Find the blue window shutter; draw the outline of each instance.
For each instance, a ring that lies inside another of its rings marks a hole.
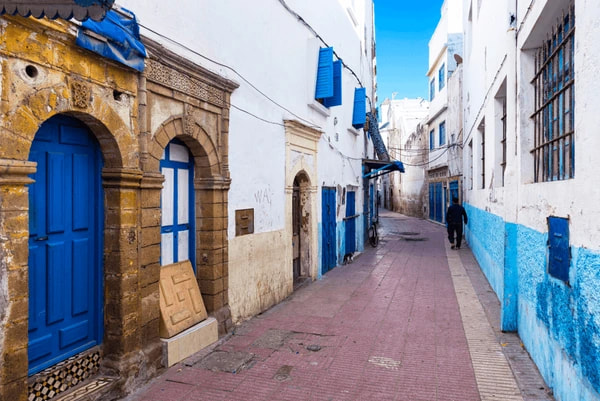
[[[333,96],[328,98],[324,98],[324,106],[329,107],[338,106],[342,104],[342,71],[343,65],[341,60],[333,62]]]
[[[353,114],[352,124],[354,128],[363,128],[366,121],[366,88],[356,88],[355,91],[354,101]]]
[[[549,262],[548,271],[550,275],[566,282],[569,280],[570,254],[569,225],[569,220],[565,218],[553,217],[548,217],[548,223],[549,229],[548,235],[549,257]]]
[[[317,76],[315,99],[331,98],[334,94],[334,84],[333,50],[332,46],[327,48],[321,48],[319,52],[319,58]]]

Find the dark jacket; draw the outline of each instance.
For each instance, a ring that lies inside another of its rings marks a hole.
[[[447,224],[461,224],[463,218],[466,225],[468,223],[468,218],[465,209],[461,205],[457,204],[452,204],[448,209],[446,217]]]

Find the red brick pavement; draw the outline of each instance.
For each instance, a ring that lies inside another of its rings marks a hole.
[[[243,351],[255,354],[254,365],[237,373],[213,372],[198,366],[175,365],[143,391],[130,399],[138,401],[236,400],[296,400],[359,401],[382,400],[409,401],[461,401],[480,400],[444,247],[445,229],[425,221],[389,213],[382,217],[381,240],[378,249],[369,248],[351,264],[335,268],[321,279],[301,288],[286,300],[263,314],[242,324],[231,337],[217,348],[224,351]],[[265,344],[257,340],[276,329],[288,334],[280,347],[265,348]],[[280,381],[274,377],[282,366],[291,366],[289,378]],[[312,344],[321,345],[321,351],[313,352],[305,348]],[[416,236],[401,236],[400,232],[419,232]],[[421,241],[408,241],[404,238],[425,239]]]

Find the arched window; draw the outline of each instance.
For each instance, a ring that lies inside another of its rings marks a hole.
[[[187,147],[180,140],[174,139],[166,146],[160,162],[160,169],[165,179],[161,193],[161,210],[162,214],[161,225],[161,266],[182,261],[189,260],[195,270],[194,199],[193,176],[193,160]]]

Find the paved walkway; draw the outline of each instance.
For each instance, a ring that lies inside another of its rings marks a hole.
[[[370,247],[351,264],[335,268],[319,280],[301,288],[279,305],[239,326],[233,334],[213,347],[169,369],[160,377],[129,399],[139,401],[230,400],[340,400],[347,401],[394,400],[399,401],[548,400],[543,383],[536,375],[515,381],[512,371],[531,371],[531,361],[521,356],[513,361],[524,364],[518,369],[508,363],[498,339],[498,330],[488,323],[494,300],[486,299],[483,308],[478,297],[488,293],[485,282],[473,269],[473,259],[468,249],[449,250],[443,226],[385,211],[381,215],[380,244],[376,250]]]

